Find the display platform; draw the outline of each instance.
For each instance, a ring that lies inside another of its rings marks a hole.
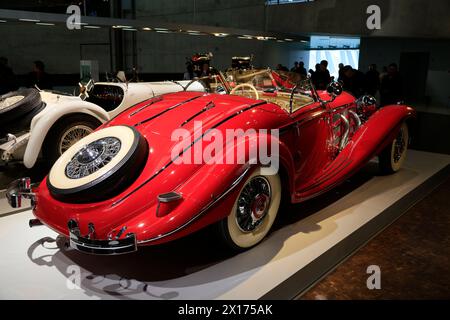
[[[237,255],[221,252],[212,244],[208,232],[202,232],[188,238],[166,245],[146,248],[132,255],[111,257],[91,256],[64,249],[61,239],[46,227],[28,229],[28,220],[33,217],[31,211],[15,212],[5,211],[6,205],[4,198],[0,200],[0,284],[0,299],[291,299],[307,289],[362,245],[395,220],[412,205],[424,197],[450,174],[450,156],[411,151],[403,170],[392,176],[377,176],[376,164],[370,164],[354,177],[338,188],[316,199],[280,211],[282,217],[275,229],[263,243],[250,251]]]

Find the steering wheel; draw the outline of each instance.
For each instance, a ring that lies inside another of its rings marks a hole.
[[[255,87],[254,86],[250,84],[245,83],[237,86],[229,93],[232,95],[238,95],[259,100],[259,94]],[[248,94],[249,91],[253,92],[254,96]],[[242,92],[242,94],[238,93],[237,93],[240,89]]]

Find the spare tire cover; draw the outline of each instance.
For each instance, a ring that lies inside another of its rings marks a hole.
[[[71,203],[91,203],[106,200],[119,194],[132,184],[140,173],[146,162],[148,154],[148,145],[145,139],[135,128],[126,126],[113,126],[95,132],[76,143],[63,154],[53,166],[47,178],[47,185],[53,197],[61,201]]]

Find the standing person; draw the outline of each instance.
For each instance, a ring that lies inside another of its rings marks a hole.
[[[316,89],[318,90],[322,90],[321,86],[320,77],[321,68],[320,64],[316,64],[315,66],[315,70],[310,69],[309,72],[311,75],[311,81]]]
[[[305,67],[304,68],[304,63],[302,60],[300,63],[299,61],[298,73],[301,75],[302,79],[305,79],[307,75],[307,71]]]
[[[388,66],[387,70],[387,74],[382,78],[380,89],[381,101],[381,106],[385,106],[391,104],[396,104],[402,100],[402,85],[400,73],[399,73],[397,64],[393,63]]]
[[[339,74],[338,81],[344,81],[344,65],[343,63],[339,63]]]
[[[326,89],[327,85],[331,83],[331,77],[330,73],[328,69],[328,61],[326,60],[322,60],[320,64],[320,76],[321,82],[323,89]]]
[[[364,95],[365,91],[365,77],[364,73],[358,70],[353,69],[350,65],[343,67],[343,76],[344,90],[349,92],[358,98]]]
[[[294,67],[289,71],[293,72],[298,73],[299,69],[299,64],[300,63],[296,62],[294,63]]]
[[[45,66],[43,62],[38,60],[33,63],[33,69],[31,73],[29,75],[29,81],[28,86],[31,87],[37,86],[40,89],[51,89],[53,88],[51,80],[51,76],[47,73],[45,71]]]
[[[192,63],[188,63],[190,62],[186,63],[186,72],[184,73],[183,80],[193,80],[194,78],[194,69]]]
[[[366,85],[367,93],[373,96],[375,96],[379,89],[380,85],[380,74],[377,70],[377,68],[376,64],[372,64],[369,66],[369,70],[366,74]]]
[[[12,70],[8,65],[8,59],[4,57],[0,57],[0,95],[2,95],[11,91],[13,91],[17,89],[17,85],[16,81],[15,76]]]

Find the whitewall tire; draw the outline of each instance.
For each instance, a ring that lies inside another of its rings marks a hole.
[[[401,127],[398,135],[391,144],[388,145],[379,156],[379,163],[380,169],[383,173],[388,174],[392,174],[398,172],[403,166],[406,159],[409,141],[409,132],[407,124],[403,123]]]
[[[253,247],[260,243],[268,234],[277,216],[281,200],[281,181],[279,175],[262,175],[261,168],[257,168],[246,180],[243,184],[238,196],[228,217],[218,223],[219,236],[226,246],[235,251],[242,251]]]
[[[61,156],[53,166],[47,179],[47,184],[52,195],[59,200],[71,203],[88,203],[105,200],[119,193],[129,186],[141,171],[146,161],[148,153],[148,147],[145,138],[134,128],[126,126],[113,126],[93,133],[76,143],[65,152]]]

